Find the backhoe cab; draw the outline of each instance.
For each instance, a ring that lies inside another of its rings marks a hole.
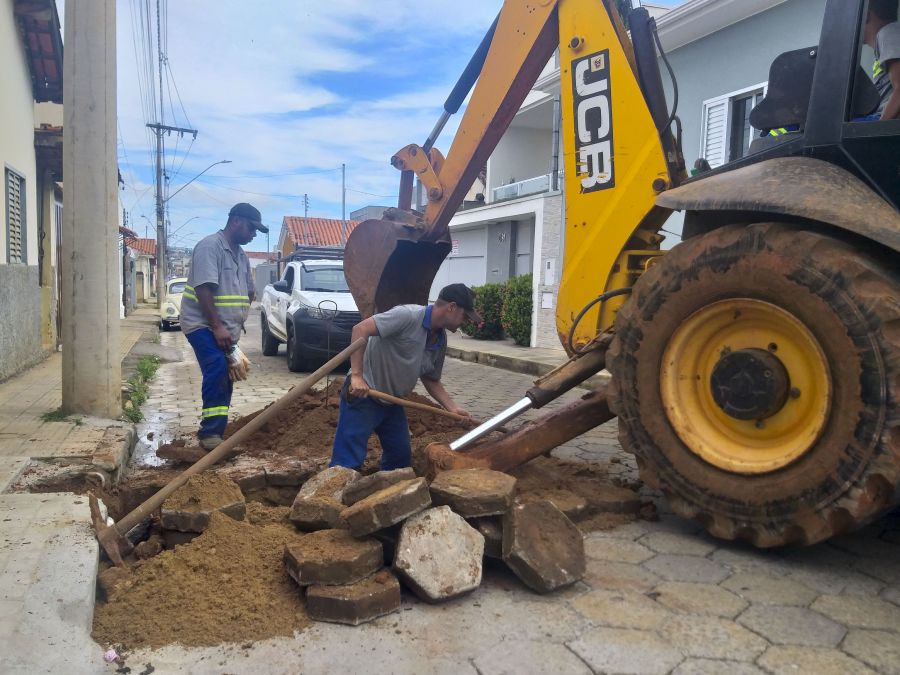
[[[613,375],[608,387],[522,429],[522,443],[482,442],[483,428],[449,445],[429,448],[433,471],[468,465],[508,467],[542,453],[616,414],[623,448],[636,455],[644,482],[663,490],[675,512],[698,519],[713,535],[765,546],[814,543],[866,523],[900,497],[900,121],[861,121],[875,106],[872,83],[859,67],[866,0],[828,0],[819,45],[782,55],[773,63],[767,96],[750,116],[755,128],[791,131],[756,141],[748,156],[688,180],[680,148],[680,123],[663,95],[654,23],[642,8],[629,16],[630,37],[612,5],[602,0],[508,0],[445,106],[445,113],[423,146],[407,145],[391,161],[402,172],[400,205],[386,220],[362,223],[349,238],[344,270],[364,316],[402,302],[424,303],[436,271],[449,250],[448,222],[555,49],[560,53],[565,202],[565,254],[557,306],[557,331],[572,360],[538,382],[517,405],[498,416],[501,424],[530,407],[538,408],[605,367]],[[478,81],[446,158],[432,147],[444,123]],[[660,251],[660,229],[673,210],[685,211],[684,241],[668,253]],[[425,185],[428,202],[424,215],[410,210],[413,176]]]

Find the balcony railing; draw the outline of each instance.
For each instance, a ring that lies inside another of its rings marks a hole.
[[[531,178],[495,188],[492,191],[493,202],[508,200],[549,191],[551,186],[550,178],[552,178],[550,173],[543,175]],[[562,183],[562,172],[559,172],[559,182]]]

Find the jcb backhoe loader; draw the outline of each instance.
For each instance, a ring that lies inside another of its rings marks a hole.
[[[622,446],[635,455],[644,482],[663,490],[676,512],[699,520],[713,535],[768,546],[813,543],[863,525],[900,498],[900,121],[862,121],[878,104],[877,92],[859,64],[866,0],[827,0],[820,45],[778,56],[772,67],[767,95],[750,117],[754,128],[794,131],[755,140],[749,156],[689,179],[684,171],[677,115],[667,107],[658,59],[662,49],[646,10],[631,12],[628,34],[610,0],[508,0],[445,106],[445,113],[424,145],[407,145],[391,161],[402,172],[400,205],[382,220],[362,223],[349,239],[344,269],[359,307],[366,315],[408,302],[425,303],[436,271],[449,250],[448,223],[549,58],[559,49],[565,177],[565,254],[557,306],[557,331],[572,360],[528,390],[524,399],[494,420],[499,425],[530,406],[537,408],[605,367],[612,375],[609,387],[498,440],[477,442],[484,428],[429,453],[435,467],[491,465],[503,468],[544,452],[617,414]],[[432,146],[446,119],[478,80],[446,159]],[[674,209],[685,212],[683,242],[667,253],[660,250],[660,228]],[[428,201],[424,214],[411,211],[413,175],[423,183]]]

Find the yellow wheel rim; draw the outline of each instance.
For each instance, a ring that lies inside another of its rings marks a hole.
[[[827,423],[831,399],[831,378],[827,360],[815,336],[793,315],[770,303],[752,299],[734,299],[715,303],[696,312],[679,326],[664,352],[660,381],[662,402],[669,421],[682,441],[691,451],[713,466],[738,474],[759,474],[777,470],[794,462],[814,446]],[[766,350],[776,356],[787,371],[792,392],[780,410],[763,420],[739,420],[727,414],[714,400],[711,385],[713,371],[722,356],[728,353],[748,349]]]

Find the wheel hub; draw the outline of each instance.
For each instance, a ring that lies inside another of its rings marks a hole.
[[[782,409],[788,398],[790,390],[790,380],[786,369],[779,359],[771,352],[760,349],[746,349],[735,352],[725,353],[713,369],[710,384],[713,398],[721,410],[734,419],[743,420],[760,420],[769,418]]]

